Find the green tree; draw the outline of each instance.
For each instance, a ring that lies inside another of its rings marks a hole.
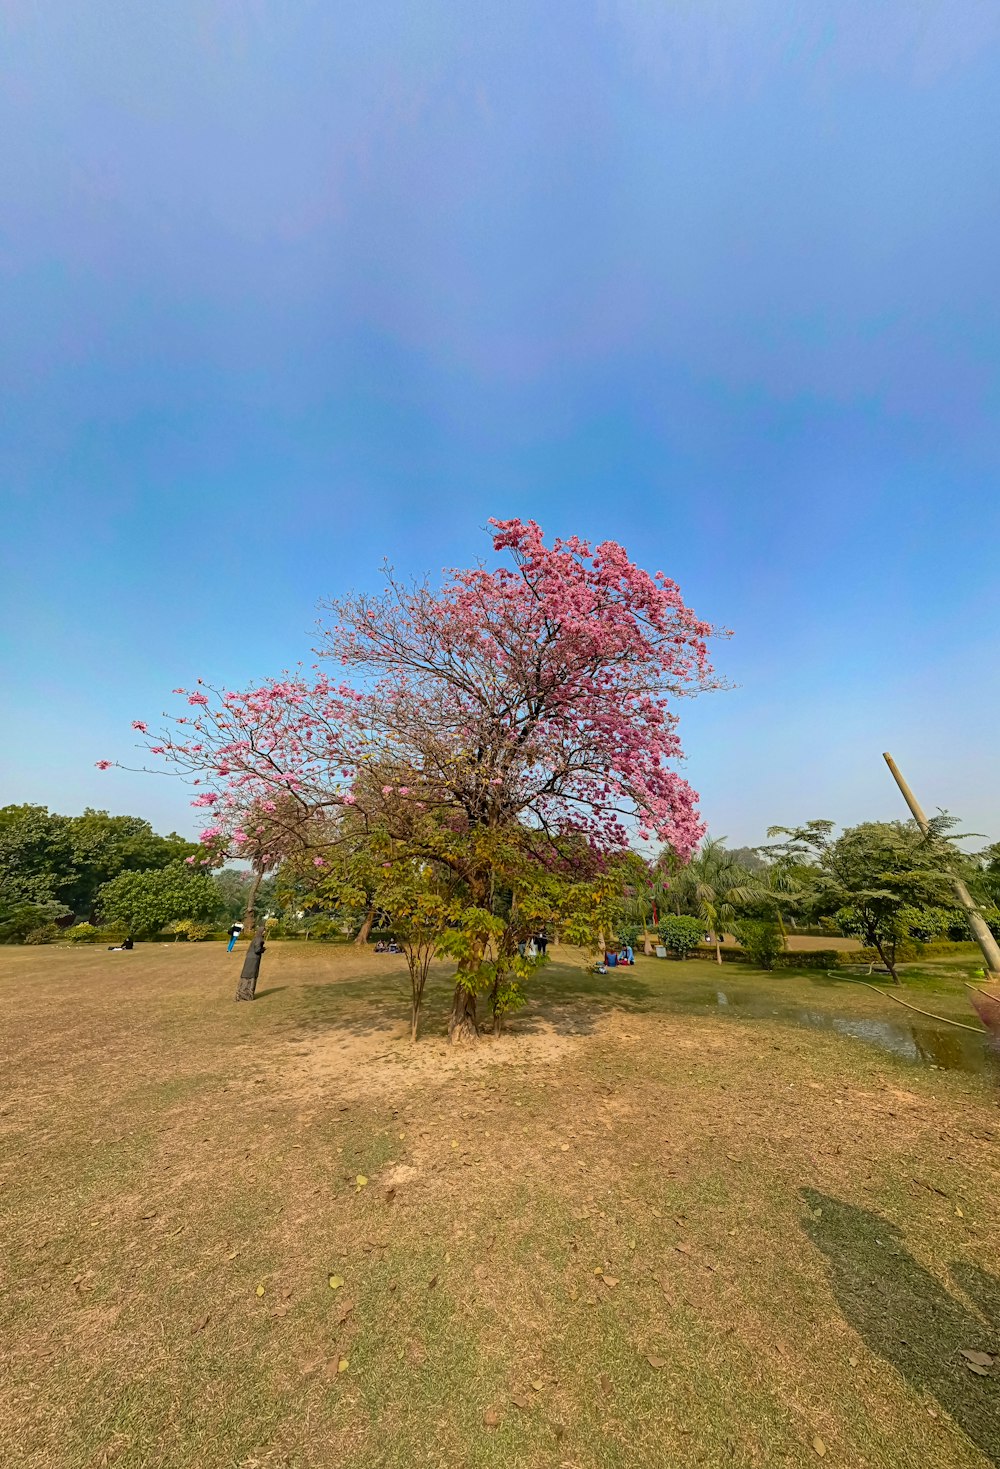
[[[899,983],[895,960],[897,942],[912,932],[925,911],[948,905],[952,896],[951,875],[965,860],[943,840],[953,819],[941,816],[931,822],[931,836],[925,836],[914,822],[863,823],[833,838],[834,822],[816,819],[799,828],[771,827],[768,834],[786,839],[771,849],[779,862],[809,868],[809,880],[804,886],[813,917],[835,914],[844,926],[876,949],[894,982]]]
[[[701,919],[690,915],[673,915],[667,914],[659,921],[658,932],[663,945],[680,959],[684,959],[699,946],[704,936],[704,925]]]
[[[66,819],[50,813],[46,807],[28,804],[0,807],[0,904],[29,903],[45,904],[56,901],[66,877],[72,873],[71,848]]]
[[[725,838],[706,838],[696,856],[685,866],[678,866],[670,851],[662,855],[661,862],[674,860],[674,869],[669,880],[678,912],[694,913],[715,936],[716,960],[721,965],[721,942],[726,929],[731,928],[741,909],[759,899],[760,886],[725,846]]]
[[[138,817],[118,816],[88,808],[81,816],[65,817],[38,805],[13,805],[0,809],[0,901],[59,902],[76,915],[93,920],[98,889],[124,871],[137,871],[164,867],[199,851],[198,847],[175,834],[164,837],[155,833],[150,823]]]
[[[185,860],[188,855],[200,855],[199,846],[174,833],[163,836],[156,833],[148,821],[132,815],[112,816],[106,811],[87,808],[81,816],[56,819],[65,821],[70,850],[69,870],[61,876],[57,893],[77,915],[84,914],[89,918],[94,917],[98,890],[122,873],[160,869]]]
[[[138,872],[126,871],[102,887],[98,895],[98,904],[102,920],[110,926],[123,929],[136,938],[164,931],[168,925],[183,919],[210,921],[220,914],[218,892],[209,875],[203,872],[193,872],[185,863],[175,863],[163,868]]]
[[[784,950],[784,937],[773,916],[754,918],[740,918],[734,926],[734,936],[752,963],[767,971],[772,970],[776,959]]]

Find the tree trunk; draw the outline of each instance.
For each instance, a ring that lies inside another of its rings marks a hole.
[[[255,906],[257,895],[263,876],[263,867],[253,869],[253,876],[247,896],[243,924],[247,931],[253,930],[255,925]]]
[[[476,1018],[476,997],[474,993],[470,993],[460,981],[455,988],[452,1009],[449,1017],[448,1028],[450,1044],[455,1045],[477,1042],[478,1038],[478,1028]]]
[[[716,941],[715,945],[717,962],[720,966],[723,963],[721,949],[720,935],[717,932],[715,936]]]
[[[368,941],[374,922],[377,910],[374,905],[368,909],[359,932],[354,941],[355,945],[360,946],[364,946]]]
[[[899,985],[900,981],[896,972],[894,961],[889,958],[880,940],[877,935],[873,933],[872,938],[875,946],[883,962],[891,977],[893,983]]]
[[[411,1043],[415,1043],[417,1038],[418,1031],[420,1000],[415,994],[412,999],[411,1008],[411,1020],[410,1035]]]

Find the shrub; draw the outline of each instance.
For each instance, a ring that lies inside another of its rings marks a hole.
[[[48,923],[32,929],[26,933],[23,940],[24,944],[38,945],[51,943],[60,936],[60,929],[56,923]]]
[[[751,963],[765,970],[773,969],[776,959],[782,954],[784,947],[783,938],[775,922],[767,919],[747,919],[739,922],[735,928],[735,936]]]
[[[628,946],[635,949],[639,946],[640,936],[643,930],[639,924],[633,923],[622,923],[617,928],[616,933],[617,941],[620,946]]]
[[[0,943],[50,942],[52,937],[57,937],[59,933],[55,920],[64,915],[66,910],[58,902],[39,902],[19,901],[0,909]],[[50,930],[55,930],[50,937],[29,939],[29,935],[41,932],[48,934]]]
[[[680,958],[684,958],[698,947],[704,938],[705,926],[701,920],[693,917],[668,915],[660,920],[658,931],[661,941],[665,947]]]
[[[95,942],[101,937],[100,930],[94,925],[87,922],[82,922],[69,927],[65,932],[65,937],[71,942],[76,943]]]
[[[780,953],[775,960],[776,967],[784,968],[829,969],[841,964],[860,962],[857,951],[846,952],[839,950],[813,950],[784,953]],[[869,959],[865,958],[863,962],[867,963]]]
[[[190,918],[183,918],[176,921],[170,925],[167,931],[173,934],[176,942],[181,937],[191,942],[203,941],[211,935],[212,929],[210,924]]]

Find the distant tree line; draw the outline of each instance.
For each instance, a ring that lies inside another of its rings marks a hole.
[[[834,822],[815,819],[798,828],[772,827],[768,834],[772,841],[757,848],[726,849],[725,839],[707,839],[686,866],[667,848],[654,864],[646,890],[635,889],[623,922],[630,932],[653,923],[667,948],[682,957],[706,940],[714,943],[720,963],[723,934],[732,933],[754,961],[769,968],[782,949],[788,929],[814,926],[825,932],[858,937],[895,979],[897,961],[911,946],[939,938],[969,939],[967,917],[953,895],[952,878],[962,876],[994,932],[1000,932],[1000,842],[972,855],[957,847],[953,819],[943,814],[932,821],[929,837],[912,822],[865,822],[836,835]]]

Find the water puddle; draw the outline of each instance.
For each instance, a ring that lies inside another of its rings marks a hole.
[[[904,1017],[862,1018],[791,1004],[775,1004],[773,998],[746,992],[706,987],[698,991],[671,997],[672,1003],[682,1008],[704,1012],[713,1009],[728,1010],[743,1018],[772,1018],[811,1029],[832,1031],[883,1051],[912,1064],[927,1065],[933,1068],[996,1076],[1000,1070],[1000,1058],[989,1047],[985,1037],[915,1016],[912,1021]]]

